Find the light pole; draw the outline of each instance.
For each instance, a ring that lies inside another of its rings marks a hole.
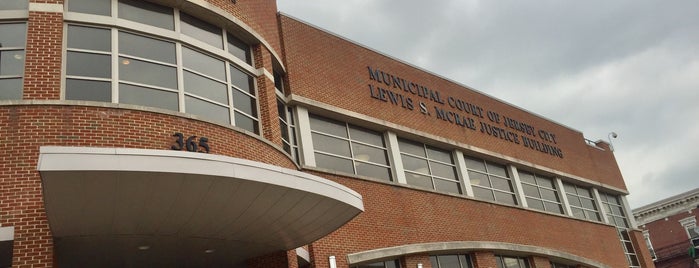
[[[611,132],[608,134],[608,138],[610,149],[613,153],[614,151],[614,149],[611,139],[616,139],[618,137],[617,133],[613,132]]]

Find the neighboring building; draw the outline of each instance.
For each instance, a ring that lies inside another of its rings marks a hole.
[[[695,255],[699,248],[699,228],[697,225],[697,214],[699,211],[699,188],[693,190],[646,205],[633,210],[633,215],[643,233],[645,240],[657,268],[682,267],[699,267],[699,262],[696,262],[696,256],[691,256],[691,248],[695,248],[694,253]]]
[[[475,267],[654,267],[641,234],[629,217],[626,185],[607,142],[587,142],[582,133],[472,89],[371,50],[278,12],[275,0],[30,0],[1,0],[0,5],[0,253],[0,267],[373,267],[432,268]]]

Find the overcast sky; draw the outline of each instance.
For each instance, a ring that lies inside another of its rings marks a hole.
[[[650,1],[646,0],[587,1],[455,0],[422,1],[414,0],[325,0],[319,1],[277,0],[280,11],[388,55],[441,75],[583,132],[589,140],[606,140],[611,131],[618,133],[618,138],[612,140],[616,157],[630,192],[629,200],[633,208],[699,187],[699,0]]]

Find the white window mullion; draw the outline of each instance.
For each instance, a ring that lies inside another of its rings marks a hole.
[[[473,188],[471,184],[467,169],[465,162],[464,156],[462,152],[457,150],[454,154],[455,154],[456,165],[457,169],[457,174],[462,183],[462,189],[465,194],[470,197],[474,197]]]
[[[386,132],[385,137],[387,144],[387,148],[389,155],[390,163],[394,168],[391,169],[393,174],[392,174],[396,181],[401,184],[407,184],[407,181],[405,175],[404,169],[400,152],[397,135],[393,132]]]
[[[62,54],[61,71],[60,97],[61,101],[66,99],[66,88],[67,64],[68,42],[68,24],[64,22],[63,29],[64,34],[62,40]],[[26,68],[26,62],[25,64],[25,70]]]
[[[111,14],[113,18],[118,18],[118,0],[112,0],[111,3]],[[67,5],[66,6],[67,8]]]
[[[296,106],[296,119],[298,134],[299,149],[300,160],[301,165],[316,167],[316,163],[314,153],[314,149],[312,137],[311,133],[310,122],[308,111],[305,107]]]
[[[512,186],[514,187],[515,195],[517,199],[519,204],[523,207],[528,207],[528,204],[522,188],[521,186],[521,182],[516,167],[512,165],[507,165],[507,168],[509,172],[512,176]]]
[[[111,28],[111,65],[112,63],[111,69],[112,83],[111,83],[112,103],[119,103],[119,74],[118,72],[120,64],[119,63],[119,57],[118,34],[118,30],[115,28]]]
[[[593,195],[594,203],[597,207],[598,212],[600,215],[603,223],[604,222],[605,223],[614,225],[607,216],[606,209],[602,203],[601,201],[601,197],[597,188],[592,187],[594,188],[591,188]]]
[[[559,196],[562,202],[564,209],[565,214],[569,216],[573,216],[573,214],[567,196],[562,180],[556,176],[555,180],[556,186],[558,189]]]
[[[178,111],[184,113],[185,111],[185,94],[183,72],[184,72],[183,67],[182,49],[182,45],[178,42],[179,43],[175,43],[176,47],[177,72],[178,95]]]

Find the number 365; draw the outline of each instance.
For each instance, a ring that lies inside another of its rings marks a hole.
[[[190,152],[194,152],[209,153],[210,149],[208,143],[208,138],[204,137],[197,138],[197,136],[191,136],[184,140],[184,135],[181,133],[176,133],[172,136],[175,137],[175,144],[171,146],[171,150],[186,150]]]

